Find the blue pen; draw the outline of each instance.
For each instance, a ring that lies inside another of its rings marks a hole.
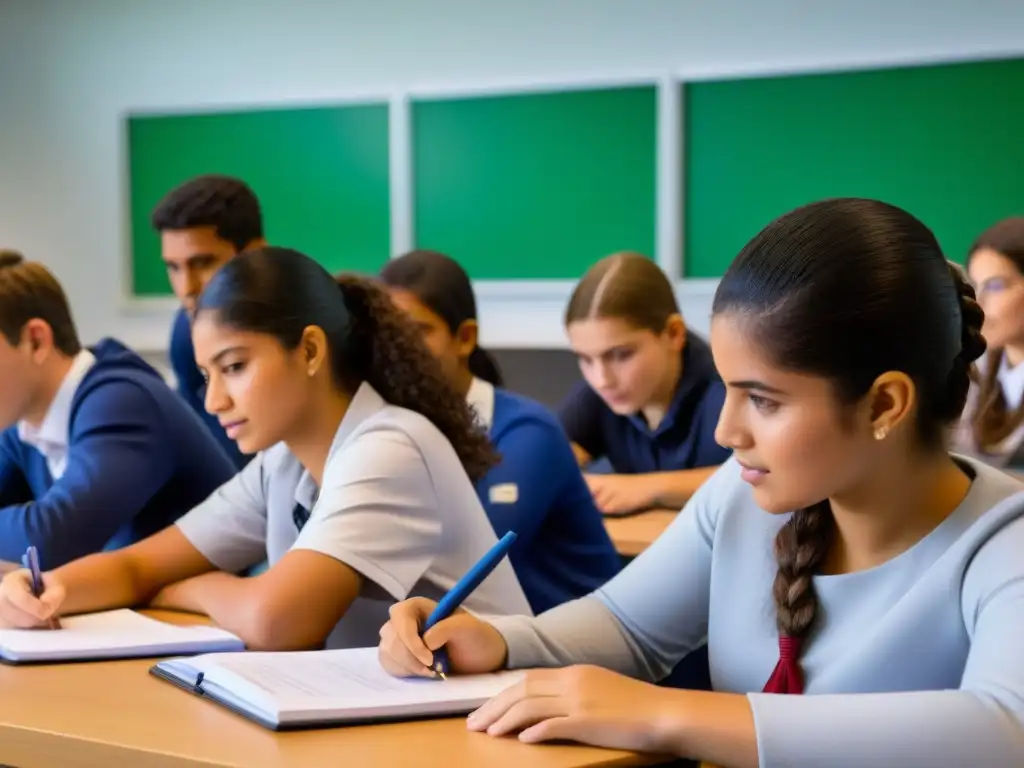
[[[34,597],[38,598],[44,593],[44,585],[37,548],[34,546],[29,546],[25,554],[22,558],[22,564],[30,573],[32,593]],[[59,625],[55,618],[51,618],[49,624],[51,629],[58,629]]]
[[[507,554],[517,537],[516,532],[508,531],[439,602],[426,621],[421,631],[425,632],[441,621],[448,618],[459,608],[462,603],[492,572]],[[449,669],[448,656],[443,647],[434,651],[432,670],[444,680]]]

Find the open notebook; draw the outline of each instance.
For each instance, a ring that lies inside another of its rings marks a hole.
[[[0,660],[10,663],[61,661],[76,661],[164,656],[244,650],[244,645],[238,637],[218,628],[207,626],[176,626],[149,618],[131,610],[125,609],[61,618],[62,628],[57,630],[39,629],[32,630],[0,629]]]
[[[151,668],[152,673],[198,695],[206,697],[272,730],[315,727],[468,713],[521,678],[523,672],[503,672],[494,674],[450,677],[446,680],[393,678],[380,667],[374,647],[338,650],[277,653],[229,653],[163,661]]]

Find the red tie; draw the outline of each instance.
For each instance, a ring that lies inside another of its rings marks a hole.
[[[779,640],[780,658],[772,674],[762,690],[766,693],[791,694],[802,694],[804,685],[803,676],[799,662],[802,644],[802,639],[798,637],[780,636]]]

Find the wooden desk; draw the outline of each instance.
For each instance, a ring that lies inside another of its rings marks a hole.
[[[137,660],[113,662],[0,667],[0,765],[26,768],[130,766],[134,768],[207,768],[215,767],[262,768],[298,768],[339,764],[363,767],[451,768],[455,766],[566,768],[655,765],[664,760],[622,752],[567,745],[534,747],[467,731],[463,718],[282,733],[270,732],[213,703],[192,696],[146,673],[153,661]],[[153,612],[153,616],[178,623],[203,622],[203,618]]]
[[[604,517],[605,526],[619,553],[624,556],[632,557],[640,554],[669,526],[679,513],[675,510],[654,510],[636,515],[618,518],[612,517]]]

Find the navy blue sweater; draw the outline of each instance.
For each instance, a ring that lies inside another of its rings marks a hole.
[[[115,340],[105,339],[91,349],[97,360],[81,382],[71,403],[66,469],[60,479],[53,481],[43,454],[19,439],[16,424],[0,433],[0,560],[19,561],[29,545],[38,547],[43,568],[50,569],[100,550],[121,548],[165,528],[235,474],[235,467],[202,423],[147,362]]]
[[[519,536],[508,556],[535,614],[594,591],[619,572],[622,562],[615,549],[567,439],[555,416],[539,403],[496,387],[490,438],[502,460],[478,484],[478,493],[498,537],[513,529]]]
[[[190,319],[184,309],[179,309],[172,326],[169,348],[169,355],[171,366],[177,380],[178,392],[191,409],[195,412],[231,459],[237,469],[244,467],[252,457],[240,452],[235,442],[229,438],[217,418],[205,411],[205,379],[196,364],[192,340]]]

